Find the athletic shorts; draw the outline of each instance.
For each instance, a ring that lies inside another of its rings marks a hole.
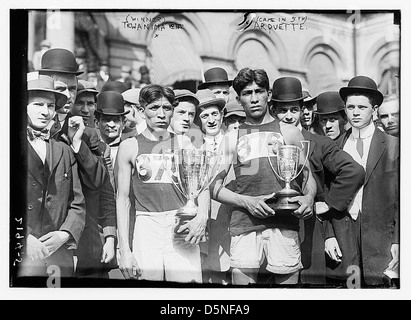
[[[230,265],[234,268],[260,268],[264,261],[264,258],[267,258],[267,265],[266,269],[270,272],[278,274],[287,274],[294,273],[303,268],[301,261],[301,255],[299,235],[298,231],[274,228],[270,228],[262,231],[254,231],[231,237],[231,252]]]
[[[136,217],[133,240],[133,253],[139,266],[142,271],[141,279],[153,281],[165,281],[187,283],[193,282],[198,283],[202,283],[201,262],[199,245],[194,245],[186,242],[182,239],[174,238],[175,216],[176,210],[164,212],[142,212],[136,211]]]

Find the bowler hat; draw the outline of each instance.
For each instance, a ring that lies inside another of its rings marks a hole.
[[[139,105],[139,97],[141,89],[139,88],[134,88],[126,90],[122,94],[124,101],[132,104]]]
[[[77,96],[81,94],[81,93],[88,92],[92,93],[95,95],[97,95],[99,93],[96,88],[94,84],[92,82],[83,80],[78,80],[77,92]]]
[[[119,81],[108,81],[108,82],[104,84],[101,90],[101,92],[110,91],[115,91],[121,94],[127,90],[127,86],[123,82]]]
[[[176,100],[178,100],[184,98],[190,98],[195,101],[196,108],[198,106],[200,102],[198,98],[195,94],[188,90],[184,89],[176,89],[175,91],[174,89],[175,99]]]
[[[291,77],[283,77],[276,80],[273,85],[272,100],[278,102],[291,102],[303,100],[306,97],[303,95],[301,82],[297,78]]]
[[[39,75],[36,71],[34,76],[32,75],[28,76],[27,87],[27,91],[41,91],[54,93],[56,101],[55,104],[56,105],[55,110],[62,108],[67,102],[68,97],[64,94],[54,89],[54,81],[51,77],[44,75]]]
[[[99,114],[113,116],[129,114],[130,110],[125,111],[124,106],[124,100],[121,94],[117,92],[113,91],[107,91],[100,93],[97,97],[97,107],[95,111]]]
[[[246,118],[246,115],[243,108],[238,102],[236,99],[230,101],[225,105],[224,110],[224,118],[226,118],[230,116],[235,115]]]
[[[228,74],[223,68],[217,67],[207,70],[204,74],[204,82],[199,85],[198,88],[200,90],[207,88],[208,85],[215,84],[227,84],[232,85],[233,80],[228,80]]]
[[[70,51],[65,49],[58,48],[54,48],[45,52],[42,57],[41,66],[40,72],[57,72],[62,73],[79,75],[83,73],[83,71],[78,71],[78,65],[76,62],[74,54]]]
[[[374,80],[368,77],[364,76],[356,76],[350,80],[347,86],[340,89],[339,93],[342,99],[346,101],[348,95],[355,94],[363,94],[371,96],[375,98],[378,106],[382,104],[383,98],[383,94],[377,89],[377,85]]]
[[[327,92],[324,92],[317,96],[317,108],[316,112],[317,114],[324,115],[338,112],[344,110],[345,104],[344,102],[337,91],[331,91]]]

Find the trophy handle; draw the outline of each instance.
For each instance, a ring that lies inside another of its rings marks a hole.
[[[306,150],[306,154],[305,159],[303,165],[299,171],[295,176],[294,178],[298,177],[301,173],[306,165],[307,161],[308,161],[309,153],[310,142],[305,140],[304,141],[300,141],[302,148],[299,149],[300,151],[301,152],[305,150]]]
[[[272,170],[275,174],[280,180],[285,181],[277,172],[274,167],[272,163],[271,158],[268,150],[268,157],[267,155],[269,162],[270,166]],[[278,145],[277,147],[277,151],[273,157],[277,158],[277,163],[278,161]],[[267,143],[267,147],[269,145],[268,141]]]

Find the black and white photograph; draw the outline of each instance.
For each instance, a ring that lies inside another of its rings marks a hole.
[[[322,293],[371,292],[375,294],[405,290],[408,283],[401,258],[409,243],[403,240],[406,191],[403,187],[407,124],[400,115],[400,106],[408,90],[402,86],[402,62],[405,16],[399,7],[294,8],[253,6],[234,8],[215,7],[197,8],[143,7],[127,3],[127,7],[100,8],[29,6],[8,9],[10,27],[9,86],[10,99],[9,238],[9,289],[67,288],[80,292],[89,288],[138,290],[141,295],[152,290],[208,290],[222,296],[232,288],[245,297],[255,288],[278,295]],[[245,314],[246,308],[239,305],[235,311]]]

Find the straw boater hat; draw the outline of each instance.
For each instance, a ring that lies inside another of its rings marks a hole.
[[[133,89],[129,89],[121,93],[121,94],[123,97],[124,101],[138,106],[139,104],[139,97],[141,89],[139,88],[131,88]]]
[[[350,80],[347,86],[340,89],[339,93],[340,93],[341,98],[345,101],[350,94],[363,94],[374,97],[378,106],[382,104],[383,98],[383,94],[379,91],[378,91],[376,83],[371,78],[364,76],[356,76]]]
[[[44,53],[42,57],[41,68],[38,72],[55,72],[62,73],[79,75],[83,73],[83,71],[78,71],[78,65],[76,62],[74,54],[70,51],[65,49],[58,48],[54,48],[49,50]]]
[[[204,81],[198,87],[199,91],[206,88],[210,85],[215,84],[229,84],[231,87],[233,80],[228,80],[228,74],[223,68],[217,67],[207,70],[204,74]]]
[[[49,92],[54,93],[56,101],[55,104],[56,105],[55,110],[57,110],[61,108],[66,104],[68,97],[64,94],[55,90],[54,87],[54,81],[51,77],[44,75],[38,75],[38,73],[35,74],[37,75],[31,75],[27,82],[27,89],[30,93],[32,91],[36,91]]]

